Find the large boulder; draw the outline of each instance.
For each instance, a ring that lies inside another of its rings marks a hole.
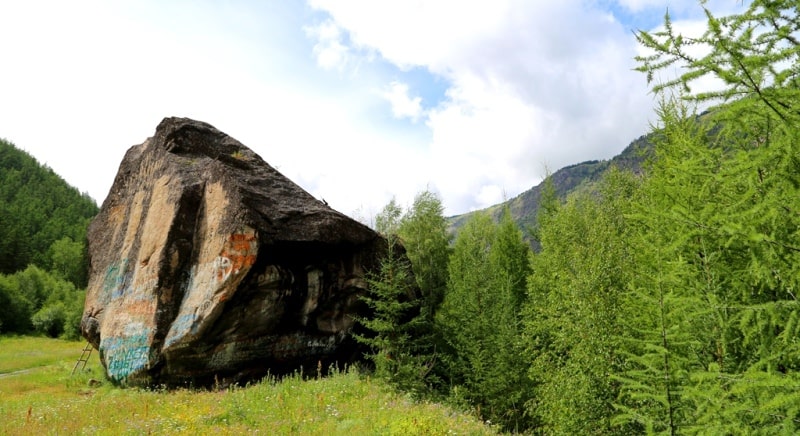
[[[368,227],[328,207],[275,170],[247,147],[206,123],[183,118],[164,118],[153,137],[127,151],[106,201],[88,231],[90,277],[81,329],[84,336],[98,351],[109,378],[123,384],[143,386],[205,385],[236,382],[295,370],[304,365],[307,370],[350,359],[359,352],[352,338],[354,316],[364,308],[360,298],[366,290],[365,274],[376,265],[386,248],[385,240]]]

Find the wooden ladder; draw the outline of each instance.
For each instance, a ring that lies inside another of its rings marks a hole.
[[[85,369],[87,363],[89,359],[94,348],[91,344],[87,342],[87,343],[83,349],[82,353],[79,359],[77,360],[75,365],[72,370],[71,375],[73,375],[81,364],[82,362],[82,366],[81,370]]]

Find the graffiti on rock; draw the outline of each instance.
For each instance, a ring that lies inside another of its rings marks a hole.
[[[186,282],[183,286],[185,297],[178,314],[173,322],[165,339],[165,347],[170,347],[187,335],[196,334],[203,319],[212,309],[216,302],[226,301],[230,296],[241,278],[255,262],[258,248],[258,241],[254,230],[248,229],[241,232],[232,234],[227,237],[220,253],[213,261],[202,263],[192,268]]]
[[[126,332],[120,336],[103,338],[100,343],[100,350],[106,358],[108,375],[112,380],[123,382],[132,374],[147,369],[149,365],[151,349],[149,343],[149,337],[152,330],[136,322],[136,328],[125,328]]]
[[[106,295],[110,295],[112,301],[123,296],[125,290],[131,278],[131,275],[128,271],[128,262],[126,258],[117,263],[111,264],[106,270],[103,282],[103,290]]]
[[[137,268],[133,271],[129,271],[129,263],[128,259],[122,259],[119,263],[114,263],[108,267],[104,276],[103,287],[105,293],[110,296],[110,302],[123,298],[128,302],[143,300],[149,300],[153,298],[153,294],[152,290],[158,286],[159,282],[158,277],[151,272]]]
[[[171,345],[180,338],[189,333],[196,333],[197,329],[197,325],[195,321],[198,317],[193,313],[189,314],[185,314],[178,316],[172,324],[168,335],[165,341],[165,346],[169,346]]]
[[[218,256],[215,260],[212,267],[214,270],[214,276],[218,282],[226,281],[229,277],[233,269],[233,265],[232,261],[228,258],[223,256]]]
[[[227,273],[222,277],[222,281],[227,280],[231,272],[237,273],[243,269],[251,266],[255,263],[257,250],[257,241],[255,232],[236,233],[230,235],[220,255],[215,262],[216,266],[221,267],[223,273]],[[221,277],[217,275],[218,282]]]

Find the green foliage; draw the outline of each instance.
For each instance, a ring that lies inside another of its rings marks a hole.
[[[441,202],[435,194],[427,191],[418,194],[413,205],[405,214],[393,198],[376,218],[376,229],[385,235],[389,244],[388,253],[381,263],[380,270],[369,278],[370,292],[366,299],[374,314],[370,319],[360,320],[371,334],[362,336],[359,340],[372,346],[373,353],[371,357],[376,367],[376,373],[400,388],[418,395],[432,393],[431,388],[438,383],[438,371],[434,367],[436,345],[434,323],[434,315],[444,292],[448,254],[448,240]]]
[[[572,196],[561,206],[553,193],[540,210],[537,238],[542,250],[531,258],[533,273],[528,280],[528,302],[525,309],[525,343],[533,358],[528,373],[534,384],[532,399],[527,408],[545,434],[616,434],[620,430],[611,425],[610,419],[614,412],[613,403],[619,394],[619,383],[609,376],[623,369],[623,358],[620,354],[620,338],[623,328],[622,302],[625,289],[630,278],[631,248],[626,241],[628,229],[625,217],[627,203],[636,191],[637,181],[627,174],[611,171],[601,182],[597,191],[581,193]]]
[[[448,269],[449,275],[447,292],[437,316],[437,321],[445,346],[441,356],[451,385],[463,387],[460,395],[479,410],[483,416],[511,430],[528,427],[523,405],[528,399],[527,380],[525,376],[525,357],[519,340],[520,320],[520,289],[525,289],[525,280],[528,273],[527,258],[529,251],[520,232],[507,212],[499,228],[487,214],[477,213],[469,219],[456,238]]]
[[[800,379],[797,374],[768,373],[760,370],[754,370],[736,374],[721,372],[716,365],[712,365],[708,371],[696,371],[691,374],[691,383],[684,388],[686,396],[696,399],[694,403],[696,420],[685,427],[685,433],[706,434],[742,434],[746,428],[751,434],[772,435],[786,435],[797,434],[798,422],[800,422]]]
[[[89,221],[99,210],[92,199],[69,186],[49,168],[40,165],[33,157],[6,141],[0,140],[0,304],[4,309],[0,314],[0,332],[24,333],[34,331],[48,335],[75,338],[79,336],[79,323],[83,308],[83,292],[75,289],[87,285],[88,262],[85,245],[86,232]]]
[[[489,255],[490,263],[495,283],[508,300],[508,304],[515,310],[508,312],[515,315],[508,321],[513,324],[517,324],[520,312],[526,298],[526,281],[531,271],[529,256],[531,252],[529,245],[524,241],[522,232],[513,220],[510,211],[506,208],[498,224],[495,236]]]
[[[66,311],[63,303],[58,302],[43,307],[32,316],[31,320],[36,331],[43,333],[49,337],[57,337],[62,333],[66,317]]]
[[[624,303],[629,312],[625,320],[628,329],[623,340],[622,354],[626,361],[626,368],[612,377],[620,383],[619,399],[615,404],[619,412],[614,419],[615,424],[645,429],[648,434],[678,434],[690,420],[692,410],[689,403],[683,396],[683,388],[689,383],[688,374],[703,367],[693,353],[702,349],[697,325],[702,323],[704,305],[691,291],[684,288],[684,282],[680,274],[685,264],[679,261],[669,262],[657,247],[644,253],[638,252],[636,262],[642,262]]]
[[[411,209],[403,217],[397,230],[413,269],[414,276],[423,295],[423,311],[431,323],[435,313],[441,303],[444,295],[447,279],[447,265],[449,253],[449,236],[447,232],[447,222],[443,215],[443,207],[439,198],[428,190],[417,195]]]
[[[641,333],[642,347],[631,349],[634,370],[661,367],[661,378],[628,371],[626,381],[627,393],[663,392],[661,396],[651,396],[653,408],[642,407],[631,394],[622,400],[620,420],[630,419],[633,409],[652,431],[730,433],[731,422],[748,432],[768,434],[795,433],[800,425],[797,415],[798,348],[794,340],[799,307],[796,298],[800,237],[796,230],[800,224],[800,157],[797,153],[797,43],[792,34],[797,31],[796,4],[784,1],[753,1],[745,13],[719,19],[708,14],[708,32],[697,40],[674,34],[667,16],[665,31],[654,35],[640,33],[640,40],[656,54],[642,59],[642,70],[650,74],[675,63],[686,62],[686,75],[656,87],[657,91],[688,85],[700,76],[715,75],[726,84],[718,92],[684,95],[685,100],[732,100],[699,119],[669,98],[659,109],[664,129],[637,219],[642,227],[642,254],[648,245],[659,247],[658,251],[640,260],[642,285],[634,287],[632,307],[649,307],[652,320],[649,328],[641,321],[634,323]],[[693,59],[684,53],[687,45],[706,45],[709,55]],[[649,296],[656,304],[642,305],[643,296]],[[655,347],[661,329],[660,349]]]
[[[449,348],[445,356],[447,360],[448,371],[455,384],[464,384],[470,392],[477,391],[476,386],[485,375],[482,370],[488,366],[489,351],[484,348],[489,345],[494,329],[489,316],[485,312],[494,296],[491,287],[488,253],[494,236],[495,226],[487,214],[474,214],[464,225],[455,241],[454,249],[449,262],[449,277],[446,295],[437,317],[437,323]]]
[[[48,257],[51,272],[66,280],[70,281],[77,286],[88,281],[88,266],[83,252],[85,248],[84,243],[74,241],[69,237],[64,237],[54,242],[48,249]]]
[[[724,433],[732,419],[740,427],[767,434],[792,432],[799,424],[795,405],[798,397],[785,388],[796,380],[798,366],[796,338],[797,301],[793,293],[796,288],[798,236],[794,230],[800,224],[794,211],[799,207],[795,164],[787,165],[784,140],[792,144],[796,139],[792,129],[782,130],[773,127],[769,146],[753,146],[746,135],[735,136],[713,131],[715,124],[699,121],[674,101],[663,103],[660,112],[664,127],[656,158],[633,220],[640,226],[637,256],[637,273],[629,295],[631,335],[626,345],[631,368],[620,377],[626,394],[620,398],[618,422],[637,422],[652,432],[703,432],[712,427]],[[725,118],[726,107],[716,110]],[[720,119],[715,115],[708,118],[709,122]]]
[[[634,247],[632,261],[634,266],[623,301],[626,312],[621,350],[626,360],[626,367],[612,376],[621,384],[619,399],[615,404],[619,412],[614,419],[614,424],[638,427],[648,433],[680,433],[689,419],[690,403],[683,395],[683,388],[687,385],[691,371],[704,369],[702,358],[704,346],[713,339],[701,337],[699,333],[713,331],[713,317],[695,282],[690,261],[696,254],[684,251],[693,240],[693,227],[687,224],[687,215],[704,207],[700,200],[703,192],[715,190],[708,183],[709,179],[707,170],[719,155],[707,147],[700,145],[695,149],[690,145],[703,143],[707,139],[693,115],[670,102],[664,102],[658,112],[665,125],[656,141],[656,156],[640,194],[634,200],[628,222],[636,230],[629,235],[629,243]]]
[[[84,271],[86,266],[83,246],[89,221],[99,210],[91,198],[68,185],[50,169],[39,164],[33,157],[6,141],[0,140],[0,273],[11,274],[33,264],[45,269],[57,271],[77,286],[82,288],[87,284]]]
[[[737,100],[746,101],[748,106],[764,106],[761,115],[774,115],[785,121],[798,118],[798,71],[796,67],[800,45],[797,38],[800,23],[797,19],[796,2],[788,0],[753,0],[744,13],[725,17],[715,17],[706,9],[707,28],[703,35],[694,38],[675,33],[669,14],[665,15],[664,30],[653,33],[641,31],[636,34],[640,44],[654,53],[636,58],[641,64],[638,70],[646,73],[649,81],[654,79],[655,73],[673,66],[682,66],[685,72],[678,77],[655,86],[655,92],[678,87],[687,91],[686,98],[694,101],[719,100]],[[688,95],[692,82],[707,76],[713,76],[721,80],[724,85],[721,89]]]
[[[378,215],[375,220],[375,231],[384,235],[391,235],[396,234],[403,214],[402,208],[397,204],[396,199],[393,198],[383,209]]]
[[[25,295],[20,290],[18,277],[0,274],[0,305],[3,309],[0,312],[0,333],[13,332],[26,332],[31,330],[32,326],[30,318],[35,304]]]
[[[654,87],[660,93],[680,86],[683,100],[726,102],[700,117],[667,94],[658,109],[661,124],[650,137],[656,149],[641,185],[611,172],[598,191],[578,193],[562,205],[552,199],[543,201],[536,236],[543,250],[533,258],[525,320],[525,340],[534,359],[529,372],[535,385],[530,410],[541,432],[549,434],[619,433],[795,434],[800,426],[798,322],[800,308],[796,296],[800,274],[800,157],[798,151],[797,39],[798,25],[796,4],[785,1],[753,1],[745,13],[719,19],[708,14],[708,32],[694,39],[675,34],[668,15],[663,33],[639,33],[640,42],[655,53],[641,58],[641,70],[650,74],[678,65],[685,66],[685,75]],[[708,74],[722,79],[723,88],[704,94],[689,94],[693,81]],[[695,59],[689,53],[707,53]]]
[[[375,364],[376,374],[386,379],[395,386],[419,396],[430,391],[437,378],[433,370],[435,350],[433,315],[441,296],[447,259],[448,241],[441,203],[435,195],[427,191],[418,195],[411,209],[404,213],[393,198],[376,218],[376,227],[387,239],[388,249],[378,271],[368,278],[370,291],[365,300],[373,312],[371,318],[359,320],[369,333],[357,339],[373,348],[371,358]]]
[[[421,302],[416,293],[416,288],[411,266],[397,242],[396,237],[390,236],[388,240],[388,249],[378,271],[368,277],[369,293],[363,298],[373,313],[369,318],[359,318],[358,322],[368,330],[369,334],[355,336],[358,341],[367,345],[373,350],[369,357],[375,365],[375,374],[402,390],[419,394],[425,391],[429,383],[428,377],[431,372],[431,357],[426,354],[426,342],[430,344],[430,338],[422,337],[416,334],[425,322],[424,315],[420,310]]]
[[[27,333],[33,331],[53,337],[62,337],[74,340],[79,337],[79,325],[82,314],[85,293],[76,289],[72,283],[32,265],[22,271],[11,275],[0,274],[0,302],[5,310],[0,311],[0,332]]]

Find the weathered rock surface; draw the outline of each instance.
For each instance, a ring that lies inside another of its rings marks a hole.
[[[159,124],[153,137],[127,151],[106,201],[89,228],[90,277],[81,332],[98,350],[109,377],[117,382],[140,386],[227,383],[293,370],[302,365],[314,372],[318,363],[347,360],[357,351],[350,334],[355,322],[351,316],[364,307],[358,297],[366,290],[365,275],[385,250],[385,241],[371,229],[328,207],[279,173],[248,148],[206,123],[180,118],[166,118]]]

